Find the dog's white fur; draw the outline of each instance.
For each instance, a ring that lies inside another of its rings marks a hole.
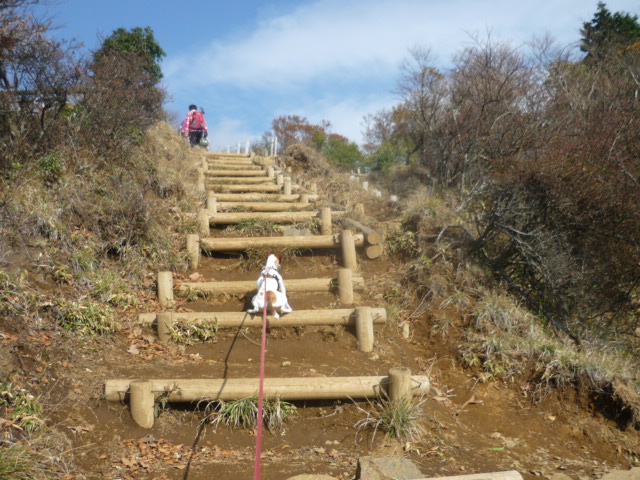
[[[290,313],[292,310],[288,303],[284,281],[278,270],[281,265],[281,254],[271,254],[267,257],[267,261],[257,281],[257,292],[252,301],[252,307],[246,312],[253,313],[261,311],[265,308],[265,301],[267,306],[267,313],[272,314],[275,319],[279,319],[281,314]]]

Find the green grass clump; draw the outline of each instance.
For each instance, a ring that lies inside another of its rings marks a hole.
[[[220,401],[214,404],[213,402],[207,406],[207,410],[211,412],[207,417],[209,422],[216,427],[220,425],[223,425],[229,428],[239,428],[252,429],[257,427],[258,404],[258,399],[255,397],[250,397],[226,402]],[[293,404],[277,399],[265,399],[263,403],[263,420],[266,427],[272,432],[282,430],[286,422],[291,419],[296,412],[296,408]]]
[[[13,445],[7,448],[0,448],[0,478],[16,480],[30,480],[41,479],[45,480],[50,477],[42,471],[36,460],[34,460],[28,450],[20,445]]]
[[[196,319],[195,321],[177,320],[170,329],[170,338],[173,342],[183,344],[190,344],[196,342],[200,342],[215,341],[218,329],[218,318],[212,320],[200,319]]]
[[[41,431],[44,427],[44,422],[42,418],[43,408],[38,397],[36,397],[23,388],[18,388],[6,381],[0,379],[0,408],[4,411],[2,416],[14,422],[19,429],[29,434],[35,433]]]
[[[277,225],[267,221],[254,218],[249,218],[238,222],[237,224],[227,227],[224,232],[225,236],[269,236],[278,235],[279,231]]]
[[[113,311],[108,307],[91,301],[73,302],[60,301],[55,308],[55,315],[59,324],[66,330],[77,334],[81,336],[90,335],[109,335],[114,333],[118,330],[118,325],[114,317]]]
[[[357,436],[363,430],[373,431],[372,441],[379,430],[387,435],[400,441],[410,441],[415,442],[420,440],[425,432],[422,425],[426,415],[423,409],[426,398],[416,399],[410,396],[406,396],[394,401],[387,398],[381,398],[374,401],[369,401],[369,409],[365,410],[358,406],[359,410],[365,413],[365,417],[357,422],[354,426],[357,430]]]

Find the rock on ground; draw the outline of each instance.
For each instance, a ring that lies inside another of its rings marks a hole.
[[[357,477],[360,480],[405,480],[420,479],[425,477],[411,461],[402,458],[384,457],[375,457],[367,456],[359,458]]]

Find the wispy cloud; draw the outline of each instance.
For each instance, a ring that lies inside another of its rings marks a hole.
[[[577,41],[582,22],[589,20],[595,11],[597,1],[571,0],[491,0],[318,0],[303,3],[286,14],[264,19],[248,32],[213,41],[194,58],[175,56],[167,61],[164,67],[170,91],[178,85],[186,91],[231,91],[251,98],[275,116],[285,108],[287,113],[301,114],[312,120],[323,118],[332,121],[336,131],[359,141],[362,116],[372,107],[385,107],[383,103],[396,101],[390,93],[400,74],[399,65],[414,46],[429,48],[442,66],[448,65],[453,54],[470,43],[473,33],[521,45],[535,34],[541,36],[548,33],[564,45]],[[609,0],[611,10],[631,10],[615,3],[628,4],[633,0]],[[227,117],[240,119],[241,113],[225,111]],[[195,67],[198,75],[190,74]]]

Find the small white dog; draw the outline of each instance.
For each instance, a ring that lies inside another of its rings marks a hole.
[[[292,312],[292,308],[289,306],[283,279],[278,270],[280,269],[282,256],[281,254],[271,254],[267,257],[267,261],[257,281],[257,292],[252,301],[252,308],[246,311],[249,313],[255,313],[261,311],[265,308],[265,298],[266,302],[267,314],[273,314],[275,319],[279,319],[281,314]]]

